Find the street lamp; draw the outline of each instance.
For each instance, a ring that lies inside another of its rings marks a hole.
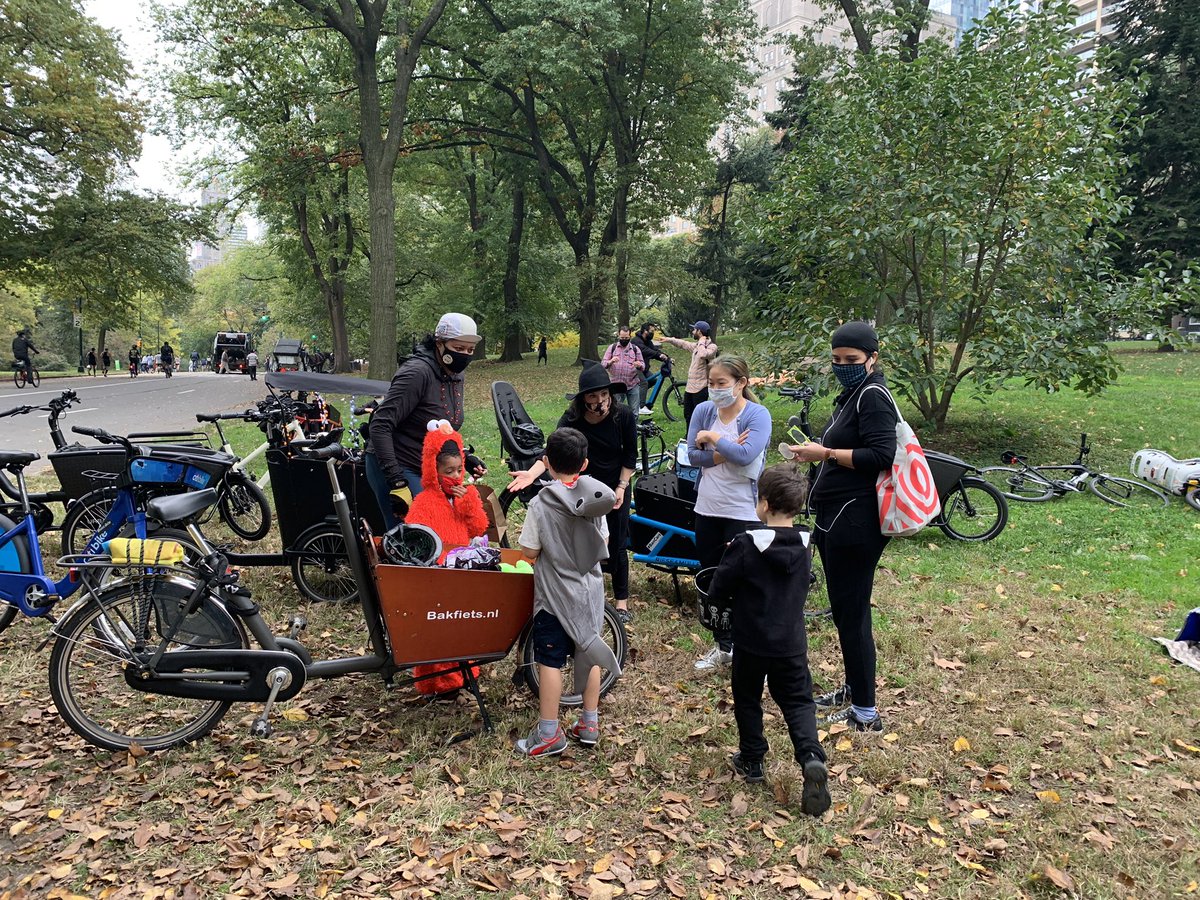
[[[82,333],[83,319],[82,311],[83,305],[83,297],[77,298],[77,310],[74,316],[75,321],[74,323],[78,330],[78,347],[79,359],[77,367],[77,373],[84,373],[83,337]]]

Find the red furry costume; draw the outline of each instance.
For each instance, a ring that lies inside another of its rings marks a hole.
[[[465,457],[461,435],[444,421],[430,424],[431,428],[424,441],[422,456],[422,491],[414,497],[404,521],[408,523],[425,525],[433,529],[442,540],[443,550],[437,564],[443,564],[450,549],[469,544],[471,539],[486,534],[489,522],[476,486],[468,485],[463,496],[453,500],[443,488],[437,468],[437,456],[447,442],[456,443],[460,456]],[[418,692],[431,695],[449,692],[463,687],[463,677],[456,667],[448,670],[444,664],[431,664],[414,667],[414,677],[443,671],[447,674],[415,682]]]

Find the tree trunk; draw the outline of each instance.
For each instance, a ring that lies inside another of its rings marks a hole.
[[[338,373],[347,373],[351,371],[347,329],[345,318],[345,277],[338,276],[325,293],[326,303],[332,330],[333,350],[333,372]]]
[[[577,253],[576,260],[576,269],[579,280],[579,310],[578,314],[579,334],[579,344],[576,365],[583,365],[585,360],[598,361],[599,333],[602,325],[606,298],[607,280],[604,276],[601,265],[591,259],[586,251],[581,255]]]
[[[99,360],[105,348],[105,343],[108,329],[107,325],[101,325],[99,328],[96,347],[97,355],[97,360]]]
[[[616,220],[616,237],[614,280],[616,288],[618,327],[630,325],[629,294],[627,271],[629,254],[628,247],[628,201],[629,185],[623,182],[618,188],[614,201],[614,213]]]
[[[382,172],[378,166],[367,165],[370,232],[370,327],[369,362],[372,379],[389,380],[395,370],[397,357],[396,334],[396,269],[394,221],[395,217],[394,196],[391,166]]]
[[[525,215],[525,199],[523,187],[519,183],[514,187],[512,201],[512,220],[507,245],[506,267],[503,283],[503,295],[505,318],[504,346],[500,359],[505,362],[520,361],[522,357],[522,330],[519,318],[519,305],[518,280]]]

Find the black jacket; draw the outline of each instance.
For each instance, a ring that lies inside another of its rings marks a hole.
[[[652,360],[665,361],[671,359],[651,340],[646,338],[640,333],[633,337],[632,342],[642,353],[645,366],[643,373],[643,377],[650,373],[650,363]]]
[[[588,442],[588,460],[587,473],[614,490],[620,480],[620,473],[623,468],[632,469],[636,467],[638,450],[635,415],[625,404],[614,400],[610,414],[601,422],[594,425],[586,421],[583,417],[573,418],[569,410],[560,418],[557,428],[572,427],[583,433]]]
[[[794,527],[771,528],[764,525],[738,534],[728,545],[709,587],[709,601],[731,607],[732,636],[734,645],[758,656],[773,657],[789,657],[807,653],[803,610],[809,588],[810,568],[809,534]]]
[[[401,468],[420,473],[422,464],[422,451],[428,421],[447,419],[457,431],[464,422],[463,375],[447,373],[436,359],[434,347],[424,344],[410,357],[404,361],[393,377],[389,390],[370,419],[370,446],[389,483],[395,485],[402,481]]]
[[[12,341],[12,349],[14,357],[18,359],[27,359],[30,349],[35,353],[39,352],[30,340],[24,337],[18,336]]]
[[[874,373],[855,389],[844,390],[835,400],[834,413],[821,438],[822,446],[834,449],[852,449],[853,469],[828,461],[820,465],[809,497],[813,505],[838,502],[860,497],[874,497],[876,481],[880,471],[891,467],[895,455],[897,415],[893,402],[885,392],[867,386],[873,384],[886,386],[883,374]]]

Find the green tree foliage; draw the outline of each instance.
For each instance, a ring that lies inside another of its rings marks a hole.
[[[369,201],[369,239],[371,318],[370,359],[378,369],[390,370],[396,349],[396,292],[397,284],[394,175],[406,131],[410,92],[427,38],[445,10],[448,0],[433,0],[419,12],[412,0],[368,0],[328,2],[321,0],[293,0],[317,27],[337,36],[348,53],[346,70],[357,101],[356,120]]]
[[[306,308],[295,303],[294,289],[285,266],[266,245],[250,244],[236,249],[218,264],[204,268],[194,276],[196,297],[188,316],[180,340],[180,351],[189,355],[193,348],[203,356],[211,354],[215,334],[219,331],[241,331],[250,333],[256,338],[260,354],[269,353],[276,337],[286,337],[308,341],[312,320],[296,314]]]
[[[1030,16],[995,10],[958,52],[940,42],[927,42],[916,59],[901,52],[878,52],[839,64],[811,99],[807,125],[786,157],[761,235],[787,279],[764,308],[773,335],[794,335],[786,362],[824,354],[829,329],[839,318],[874,318],[884,335],[887,367],[929,423],[942,425],[961,382],[990,390],[1012,376],[1048,389],[1069,385],[1095,392],[1115,378],[1116,366],[1104,345],[1110,322],[1128,314],[1133,292],[1110,271],[1115,224],[1126,210],[1116,187],[1123,174],[1118,131],[1129,123],[1131,92],[1126,86],[1080,95],[1075,58],[1067,53],[1069,9],[1058,6]]]
[[[1128,132],[1124,148],[1133,161],[1122,188],[1132,199],[1131,209],[1120,225],[1125,234],[1120,260],[1126,271],[1133,272],[1157,264],[1161,254],[1170,254],[1168,268],[1176,278],[1194,261],[1200,261],[1200,18],[1195,3],[1188,0],[1128,0],[1115,12],[1117,27],[1111,64],[1116,79],[1142,78],[1145,88],[1137,112],[1145,118],[1144,128]]]
[[[137,154],[141,127],[137,110],[126,88],[128,69],[111,34],[86,17],[78,0],[0,0],[0,251],[0,271],[16,269],[32,258],[46,256],[39,240],[44,218],[56,198],[74,189],[80,178],[105,179],[115,166]]]

